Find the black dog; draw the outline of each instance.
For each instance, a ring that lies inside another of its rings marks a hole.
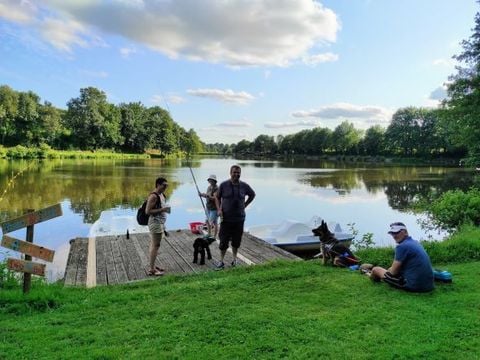
[[[207,236],[209,237],[202,237],[196,238],[193,245],[194,249],[194,254],[193,263],[197,263],[198,259],[198,257],[199,253],[201,257],[200,260],[200,265],[204,265],[205,263],[205,250],[207,253],[207,257],[208,259],[212,259],[211,253],[210,250],[209,245],[215,241],[214,237]]]
[[[335,265],[342,266],[346,266],[353,265],[358,263],[357,259],[348,247],[340,243],[340,241],[335,238],[334,234],[330,232],[328,228],[327,223],[322,220],[321,225],[317,228],[312,230],[313,234],[319,237],[323,264],[326,264],[328,258],[331,262],[331,263]]]

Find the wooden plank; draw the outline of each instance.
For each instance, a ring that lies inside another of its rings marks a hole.
[[[77,239],[78,242],[77,247],[78,256],[77,261],[77,272],[75,281],[75,285],[80,286],[85,286],[86,284],[87,267],[88,249],[88,239],[83,238],[81,239]]]
[[[105,251],[106,261],[107,283],[110,284],[116,284],[118,283],[114,260],[113,256],[112,245],[112,239],[113,238],[109,237],[108,241],[105,242]]]
[[[119,242],[120,242],[118,235],[116,238],[111,241],[113,257],[117,279],[118,283],[125,283],[129,280],[127,274],[120,250]]]
[[[88,238],[88,244],[87,249],[88,247],[87,258],[87,266],[86,283],[86,287],[88,288],[95,287],[96,285],[96,238],[94,237],[90,237],[92,238]]]
[[[38,263],[30,261],[20,260],[21,259],[7,258],[7,268],[11,270],[26,273],[42,276],[46,275],[45,274],[45,264]]]
[[[171,252],[174,258],[177,263],[181,268],[184,273],[189,273],[202,271],[203,265],[195,264],[193,262],[193,241],[185,240],[185,238],[181,232],[175,232],[174,234],[170,233],[170,236],[165,239],[165,243],[169,245],[172,250]],[[206,260],[206,264],[211,260]]]
[[[145,278],[147,275],[147,269],[149,265],[148,255],[140,243],[142,242],[142,235],[140,234],[136,234],[133,236],[131,235],[130,237],[137,253],[140,259],[140,264],[141,268],[143,271],[142,277],[140,278]],[[147,253],[148,251],[148,246],[147,248]]]
[[[52,262],[54,257],[55,251],[36,245],[32,243],[21,240],[5,235],[4,235],[2,239],[1,245],[6,248],[7,248],[29,255],[33,257],[42,259],[49,262]]]
[[[67,286],[74,286],[75,284],[76,275],[78,266],[77,265],[77,244],[76,239],[72,239],[74,240],[70,240],[70,249],[65,272],[64,280],[64,284]]]
[[[135,273],[135,279],[142,279],[146,277],[145,267],[142,263],[142,260],[134,244],[134,239],[137,236],[132,234],[129,239],[124,239],[124,243],[126,247],[126,254],[128,254],[129,261],[130,261],[132,266]]]
[[[136,280],[137,278],[137,274],[136,274],[134,262],[132,260],[132,255],[128,251],[126,242],[130,242],[130,239],[127,239],[126,236],[119,236],[118,239],[118,244],[121,255],[125,268],[125,269],[127,276],[128,281]]]
[[[8,233],[22,228],[42,222],[62,215],[61,204],[57,204],[52,206],[36,211],[28,213],[19,217],[6,221],[0,224],[0,227],[2,227],[3,233]]]
[[[107,283],[106,263],[105,252],[105,242],[106,242],[105,238],[101,237],[95,239],[96,243],[96,260],[97,264],[96,269],[96,281],[98,285],[106,285]]]

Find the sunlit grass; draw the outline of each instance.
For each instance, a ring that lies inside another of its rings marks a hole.
[[[0,358],[156,358],[189,358],[194,359],[231,358],[342,358],[365,359],[406,358],[474,358],[480,345],[478,334],[480,318],[471,312],[477,308],[480,289],[478,278],[479,262],[448,266],[454,277],[454,284],[440,284],[431,294],[410,294],[391,289],[384,284],[372,284],[368,278],[350,270],[322,266],[317,261],[300,262],[277,262],[266,265],[190,276],[169,276],[151,281],[90,289],[64,288],[58,285],[37,286],[25,298],[19,290],[0,291]]]

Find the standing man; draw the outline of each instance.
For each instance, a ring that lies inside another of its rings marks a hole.
[[[241,172],[241,168],[237,164],[230,167],[230,179],[225,181],[220,184],[215,200],[218,214],[221,219],[220,232],[219,231],[221,258],[220,263],[216,264],[219,271],[225,267],[224,260],[225,254],[231,242],[233,256],[232,267],[236,266],[237,262],[237,253],[240,246],[244,229],[245,213],[245,208],[252,202],[255,197],[255,193],[251,187],[246,183],[240,180]]]
[[[433,290],[434,286],[434,281],[433,272],[429,256],[419,242],[411,238],[404,223],[401,222],[391,223],[389,233],[397,244],[395,251],[394,261],[389,269],[385,269],[381,267],[374,267],[370,275],[371,279],[375,281],[383,281],[397,288],[415,292],[427,292]]]
[[[213,230],[213,237],[216,238],[218,233],[218,218],[217,207],[215,199],[217,190],[218,190],[217,181],[216,175],[210,175],[207,180],[209,185],[205,193],[200,193],[200,191],[198,195],[206,198],[207,219],[208,235],[211,236],[212,234],[212,228]]]
[[[155,263],[161,242],[165,235],[165,224],[167,217],[167,213],[170,213],[170,207],[166,205],[165,191],[168,185],[167,179],[160,177],[155,180],[155,190],[149,195],[145,209],[145,213],[149,216],[148,225],[150,234],[149,261],[149,266],[148,275],[155,276],[164,276],[165,270],[155,266]]]

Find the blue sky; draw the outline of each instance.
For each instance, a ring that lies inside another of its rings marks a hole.
[[[186,129],[193,128],[204,142],[236,143],[243,139],[252,140],[260,134],[283,135],[319,126],[333,128],[347,119],[362,130],[377,124],[387,127],[396,109],[407,106],[436,106],[444,94],[444,84],[455,71],[455,62],[451,56],[461,52],[460,42],[472,34],[475,14],[480,8],[476,0],[242,0],[70,0],[0,0],[0,82],[18,91],[30,90],[63,109],[70,99],[78,97],[80,88],[94,86],[104,91],[112,103],[141,102],[147,106],[159,105],[169,110],[174,120]]]

